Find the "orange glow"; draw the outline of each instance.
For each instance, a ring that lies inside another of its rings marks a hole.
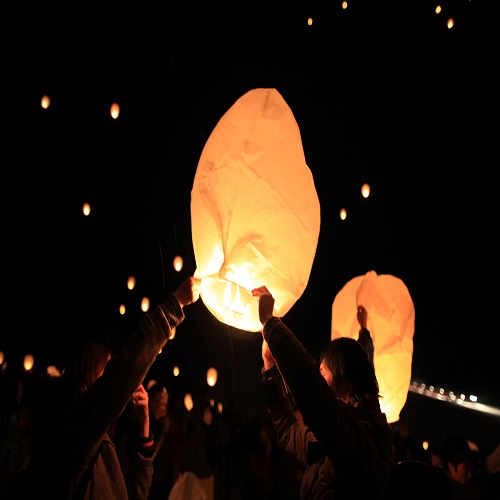
[[[454,22],[453,18],[449,18],[447,22],[447,26],[449,30],[450,29],[454,26]]]
[[[119,308],[119,311],[121,315],[124,315],[126,311],[126,308],[124,304],[121,304]]]
[[[4,355],[3,351],[0,351],[0,365],[3,364],[4,360]]]
[[[365,183],[362,185],[361,192],[361,193],[364,198],[368,198],[370,194],[370,188],[369,184]]]
[[[341,220],[345,220],[347,216],[347,213],[345,208],[342,208],[340,211],[340,216]]]
[[[436,14],[440,14],[442,9],[440,5],[437,5],[435,10]]]
[[[343,1],[342,4],[342,9],[345,9],[343,10],[347,9],[348,4],[347,1]]]
[[[307,22],[310,27],[313,23],[313,19],[310,17],[309,17]]]
[[[120,106],[116,103],[111,104],[110,113],[113,119],[117,119],[119,117],[120,111]]]
[[[55,365],[51,365],[47,367],[47,375],[50,377],[59,377],[61,376],[61,372],[57,368]]]
[[[24,368],[26,371],[30,371],[33,368],[34,364],[34,359],[33,355],[29,354],[26,354],[24,358]]]
[[[86,217],[87,216],[89,215],[91,210],[90,205],[91,204],[85,203],[83,206],[83,213]]]
[[[133,290],[135,286],[136,282],[136,281],[134,276],[130,276],[128,279],[127,286],[129,290]]]
[[[368,312],[368,327],[374,344],[374,365],[381,396],[380,402],[381,410],[386,414],[389,424],[398,421],[400,412],[405,404],[410,383],[413,348],[413,337],[415,326],[415,311],[412,299],[406,286],[400,278],[390,275],[378,275],[373,270],[364,275],[356,277],[346,283],[336,296],[332,305],[332,339],[343,336],[358,339],[360,326],[357,320],[357,305],[362,305]]]
[[[179,375],[180,371],[178,366],[174,366],[173,371],[174,376],[177,377]]]
[[[256,332],[261,329],[256,300],[250,295],[252,289],[265,284],[275,297],[275,316],[283,317],[301,296],[307,285],[318,241],[320,222],[320,208],[312,174],[305,161],[299,128],[291,110],[277,90],[265,88],[250,91],[240,98],[219,121],[206,143],[199,160],[191,194],[192,238],[197,267],[194,276],[201,279],[200,296],[204,304],[219,321],[239,329]],[[288,251],[292,245],[295,252]]]
[[[193,401],[192,397],[190,393],[186,393],[184,399],[184,404],[188,412],[192,410],[193,406]]]
[[[212,367],[207,370],[207,384],[211,387],[215,386],[215,385],[217,381],[217,376],[218,374],[216,369]]]
[[[48,109],[50,105],[50,98],[46,95],[44,95],[41,100],[41,107],[44,109]]]
[[[183,260],[181,256],[177,255],[174,259],[173,261],[173,265],[174,269],[178,272],[182,270],[183,266]]]
[[[141,302],[141,309],[143,312],[147,312],[148,311],[150,306],[150,302],[148,297],[143,297],[142,301]]]

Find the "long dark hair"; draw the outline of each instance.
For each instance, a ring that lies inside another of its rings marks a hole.
[[[337,394],[340,398],[357,396],[362,397],[367,395],[379,397],[379,388],[375,373],[374,368],[370,361],[366,351],[356,340],[348,337],[340,337],[330,341],[322,350],[320,356],[320,362],[324,362],[333,375],[333,379],[337,388],[346,388],[347,394]]]

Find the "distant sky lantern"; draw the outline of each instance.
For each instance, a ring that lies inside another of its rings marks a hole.
[[[34,364],[34,359],[33,355],[29,354],[28,354],[26,355],[25,355],[23,364],[24,368],[26,371],[30,371],[33,368]]]
[[[366,184],[363,184],[361,189],[361,193],[364,198],[368,198],[370,194],[370,188],[369,184],[365,183]]]
[[[111,104],[110,113],[113,119],[117,119],[119,117],[120,111],[120,106],[116,103]]]
[[[49,365],[51,366],[47,366],[47,375],[52,378],[61,376],[61,373],[59,369],[54,365]]]
[[[382,411],[386,414],[389,423],[396,422],[405,403],[410,385],[413,348],[413,337],[415,325],[415,312],[412,299],[406,286],[401,279],[391,275],[379,275],[374,271],[369,271],[366,275],[353,278],[337,293],[332,306],[332,322],[331,339],[343,336],[358,339],[360,325],[357,320],[357,306],[362,305],[368,312],[368,327],[374,343],[374,364],[381,396],[380,402]]]
[[[184,405],[188,412],[192,410],[193,406],[193,401],[192,396],[190,393],[186,393],[184,399]]]
[[[119,310],[120,314],[123,315],[125,314],[126,310],[126,308],[124,304],[121,304]]]
[[[221,118],[206,142],[199,161],[191,194],[191,215],[193,247],[197,266],[194,276],[202,279],[200,289],[203,302],[216,318],[227,325],[248,331],[261,330],[256,301],[249,292],[257,286],[266,285],[275,297],[275,316],[283,317],[301,296],[307,285],[317,246],[320,227],[320,206],[311,171],[306,164],[299,129],[291,110],[276,89],[256,89],[245,93]]]
[[[183,260],[181,256],[178,255],[174,258],[173,263],[174,269],[178,272],[182,270],[183,266]]]
[[[3,364],[4,360],[4,354],[1,350],[0,352],[0,365]]]
[[[449,30],[450,29],[454,26],[454,22],[453,18],[449,18],[447,22],[447,26]]]
[[[50,98],[46,95],[44,95],[41,100],[41,107],[44,109],[48,109],[50,105]]]
[[[440,5],[437,5],[435,9],[436,14],[439,14],[441,11],[442,10]]]
[[[218,410],[218,413],[221,414],[222,414],[223,409],[223,405],[220,401],[217,406]]]
[[[141,302],[141,309],[143,312],[147,312],[148,311],[150,306],[150,302],[148,297],[143,297],[142,301]]]
[[[307,22],[310,27],[313,23],[313,19],[310,17],[309,17]]]
[[[214,387],[217,381],[217,376],[218,374],[216,369],[212,367],[207,370],[207,383],[210,387]]]
[[[130,290],[134,289],[136,282],[136,281],[133,275],[128,278],[127,285],[128,289]]]
[[[83,208],[83,212],[85,216],[87,216],[89,215],[91,210],[90,205],[91,204],[85,203],[84,202]]]
[[[340,216],[341,220],[345,220],[347,216],[347,213],[345,208],[342,208],[340,211]]]
[[[178,366],[174,366],[173,371],[174,376],[177,377],[179,375],[180,371]]]
[[[344,10],[347,9],[348,4],[347,1],[343,1],[342,3],[342,7]]]

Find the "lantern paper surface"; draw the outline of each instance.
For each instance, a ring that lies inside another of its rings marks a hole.
[[[222,117],[207,140],[198,163],[191,195],[191,216],[193,245],[197,268],[194,275],[201,279],[200,295],[204,303],[216,318],[226,324],[247,331],[258,331],[262,328],[258,315],[257,301],[250,293],[253,288],[266,285],[275,297],[275,316],[284,316],[301,296],[308,282],[317,246],[320,226],[320,207],[312,174],[305,161],[299,128],[291,110],[278,91],[274,89],[254,89],[242,96]]]
[[[364,275],[356,277],[346,283],[336,296],[332,306],[332,326],[331,335],[332,339],[342,336],[358,339],[360,327],[357,318],[357,306],[361,305],[367,310],[368,316],[367,327],[371,334],[374,345],[374,365],[381,396],[380,403],[382,411],[386,414],[389,423],[396,422],[405,403],[410,383],[413,348],[413,338],[415,323],[415,312],[413,302],[407,287],[401,279],[391,275],[379,275],[373,270]]]

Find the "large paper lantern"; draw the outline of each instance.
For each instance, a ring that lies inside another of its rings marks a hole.
[[[192,239],[196,263],[195,277],[201,278],[200,295],[204,303],[216,318],[228,325],[247,331],[259,331],[262,327],[259,320],[257,302],[250,293],[253,288],[266,285],[275,297],[275,315],[283,317],[301,296],[308,282],[317,246],[320,226],[320,207],[311,171],[306,164],[299,129],[291,110],[276,89],[255,89],[240,97],[218,122],[207,141],[200,157],[191,194]]]
[[[331,335],[332,339],[342,336],[358,339],[360,326],[357,320],[357,305],[363,306],[368,311],[368,323],[367,327],[371,334],[374,345],[374,365],[381,396],[380,402],[382,411],[386,414],[389,423],[396,422],[405,403],[410,383],[413,348],[413,339],[415,324],[415,312],[413,302],[407,287],[401,279],[391,275],[379,275],[373,270],[364,275],[356,277],[346,283],[336,296],[332,306],[332,326]]]

